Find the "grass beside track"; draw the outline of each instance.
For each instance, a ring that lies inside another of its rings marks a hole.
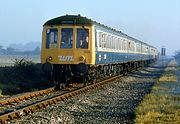
[[[180,78],[180,67],[177,67],[176,64],[175,60],[172,60],[169,64],[164,73],[160,78],[157,83],[153,86],[151,93],[146,95],[145,97],[138,107],[137,107],[135,115],[136,115],[135,122],[135,123],[142,124],[161,123],[163,124],[166,123],[180,124]]]

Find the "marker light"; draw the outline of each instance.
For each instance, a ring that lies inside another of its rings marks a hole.
[[[48,59],[50,62],[52,60],[52,56],[49,56]]]

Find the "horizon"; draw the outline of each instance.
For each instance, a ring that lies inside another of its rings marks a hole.
[[[11,47],[9,46],[16,45],[25,45],[31,43],[39,43],[39,46],[41,46],[41,41],[28,41],[26,42],[22,42],[24,43],[19,42],[15,43],[17,42],[12,42],[5,44],[4,45],[2,41],[0,44],[0,46],[2,46],[4,48]],[[5,43],[5,42],[4,41],[4,43]]]

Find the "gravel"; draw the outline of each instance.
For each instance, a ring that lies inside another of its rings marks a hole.
[[[152,66],[141,71],[136,72],[122,78],[109,83],[97,89],[80,95],[58,103],[58,104],[54,105],[35,113],[23,117],[10,123],[23,124],[61,124],[80,124],[78,123],[87,124],[110,124],[133,123],[134,117],[135,117],[134,112],[135,108],[140,102],[144,96],[146,94],[150,92],[153,85],[161,74],[164,68],[157,66]]]
[[[70,91],[66,90],[60,90],[58,91],[52,92],[48,94],[41,95],[37,97],[32,98],[25,100],[17,102],[17,103],[15,102],[8,105],[3,105],[5,106],[0,107],[0,116],[2,112],[3,113],[7,111],[17,110],[21,108],[29,105],[32,104],[36,103],[45,99],[47,99],[52,98],[52,97],[61,95]],[[18,97],[20,95],[24,95],[22,94],[17,94],[19,95],[15,95],[11,97],[16,97],[14,96]]]

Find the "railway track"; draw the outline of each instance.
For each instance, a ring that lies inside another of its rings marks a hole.
[[[104,84],[113,80],[120,78],[123,75],[119,75],[119,76],[112,77],[107,79],[85,87],[74,87],[72,86],[59,91],[55,91],[54,88],[52,88],[44,90],[31,93],[16,97],[8,99],[9,100],[0,101],[0,107],[3,111],[1,112],[0,117],[0,123],[2,123],[3,124],[13,120],[16,119],[20,118],[21,116],[25,116],[31,113],[35,112],[39,110],[47,107],[51,105],[55,104],[60,101],[63,101],[67,99],[80,94],[96,88],[103,85]],[[49,97],[39,97],[41,96],[45,96],[47,95]],[[32,102],[27,102],[26,104],[26,101],[30,101]],[[1,108],[4,107],[6,108],[3,109]],[[12,109],[6,109],[9,108],[11,108]],[[21,103],[21,105],[18,104]],[[51,94],[53,95],[48,95]],[[8,106],[7,108],[6,107],[6,106]]]
[[[49,88],[44,90],[32,92],[30,93],[26,93],[26,94],[14,97],[0,101],[0,107],[2,107],[6,105],[9,105],[13,103],[18,103],[24,100],[26,100],[36,97],[51,93],[55,91],[54,88]]]
[[[41,95],[31,95],[35,93],[26,94],[29,95],[22,101],[17,101],[16,99],[16,102],[13,102],[11,99],[15,99],[13,98],[10,99],[11,102],[10,104],[10,102],[7,104],[1,107],[0,108],[0,115],[7,113],[11,111],[13,111],[17,109],[17,108],[21,108],[22,106],[26,106],[30,104],[32,104],[37,101],[40,101],[44,99],[51,98],[52,96],[60,94],[60,91],[57,91],[52,90],[52,92],[45,92],[43,95],[41,92]],[[63,93],[68,91],[67,89],[63,89],[65,90],[61,91]],[[22,95],[25,96],[27,95]],[[21,95],[20,97],[22,97]],[[21,98],[20,100],[22,100]],[[30,96],[32,97],[29,97]]]

